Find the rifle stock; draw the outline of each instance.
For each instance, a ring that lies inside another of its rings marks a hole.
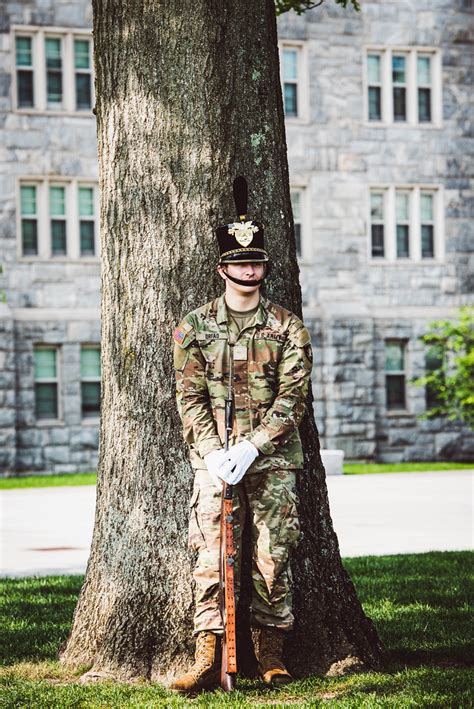
[[[237,669],[235,612],[234,571],[233,509],[233,487],[223,480],[221,503],[220,544],[220,571],[219,576],[220,598],[220,608],[223,626],[220,686],[225,691],[231,691],[235,686],[235,678]],[[229,344],[229,375],[228,394],[225,404],[225,451],[229,449],[229,441],[233,426],[233,347]]]

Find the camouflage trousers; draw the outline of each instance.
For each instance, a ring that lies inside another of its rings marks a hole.
[[[235,564],[235,584],[236,602],[239,596],[241,556],[241,534],[247,509],[251,518],[252,576],[251,623],[255,625],[272,626],[287,630],[292,629],[294,618],[292,612],[291,585],[291,572],[289,562],[289,550],[296,545],[299,535],[299,523],[297,514],[295,484],[296,470],[267,470],[244,476],[241,482],[233,488]],[[206,470],[196,470],[194,488],[190,504],[189,545],[192,550],[197,551],[197,559],[193,577],[196,584],[196,606],[194,620],[194,633],[204,630],[222,634],[222,623],[219,607],[219,554],[221,495]]]

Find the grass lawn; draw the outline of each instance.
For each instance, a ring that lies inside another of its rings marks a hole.
[[[403,472],[413,472],[436,471],[463,469],[474,469],[474,462],[468,463],[442,462],[414,462],[390,464],[358,463],[348,463],[344,462],[344,474],[361,474],[380,473]]]
[[[2,650],[0,673],[0,705],[10,707],[86,708],[159,707],[283,707],[290,706],[319,707],[328,703],[337,708],[366,707],[472,707],[474,692],[474,648],[472,640],[473,614],[469,602],[473,597],[473,580],[469,570],[474,554],[467,552],[433,552],[425,554],[346,559],[344,563],[352,577],[367,614],[374,620],[387,649],[387,661],[383,671],[362,673],[331,679],[315,676],[298,681],[278,690],[268,690],[256,681],[241,680],[235,693],[224,695],[219,690],[204,693],[192,700],[173,695],[160,686],[147,684],[128,685],[109,682],[92,685],[78,684],[80,672],[72,673],[60,666],[55,659],[59,645],[67,636],[82,577],[72,576],[1,580],[0,611],[2,615],[0,646]]]
[[[92,473],[36,475],[17,477],[0,478],[0,490],[5,489],[28,488],[58,486],[96,485],[96,472]],[[474,469],[474,463],[451,463],[447,462],[419,463],[410,463],[388,464],[344,463],[344,474],[364,474],[390,472],[429,471],[463,469]]]

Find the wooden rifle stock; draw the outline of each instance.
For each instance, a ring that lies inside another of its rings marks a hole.
[[[235,686],[235,680],[237,669],[234,576],[235,556],[233,533],[233,487],[223,480],[221,504],[220,543],[220,570],[219,577],[220,599],[220,608],[223,626],[220,686],[225,691],[231,691]],[[229,439],[233,429],[233,345],[229,344],[229,373],[228,394],[225,404],[225,450],[228,451],[229,445]]]

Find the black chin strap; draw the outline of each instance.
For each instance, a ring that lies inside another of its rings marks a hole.
[[[244,280],[236,278],[230,275],[223,269],[226,276],[228,278],[235,283],[239,285],[246,286],[252,286],[250,287],[261,285],[269,274],[271,266],[271,262],[265,262],[265,272],[262,278],[258,280]]]

